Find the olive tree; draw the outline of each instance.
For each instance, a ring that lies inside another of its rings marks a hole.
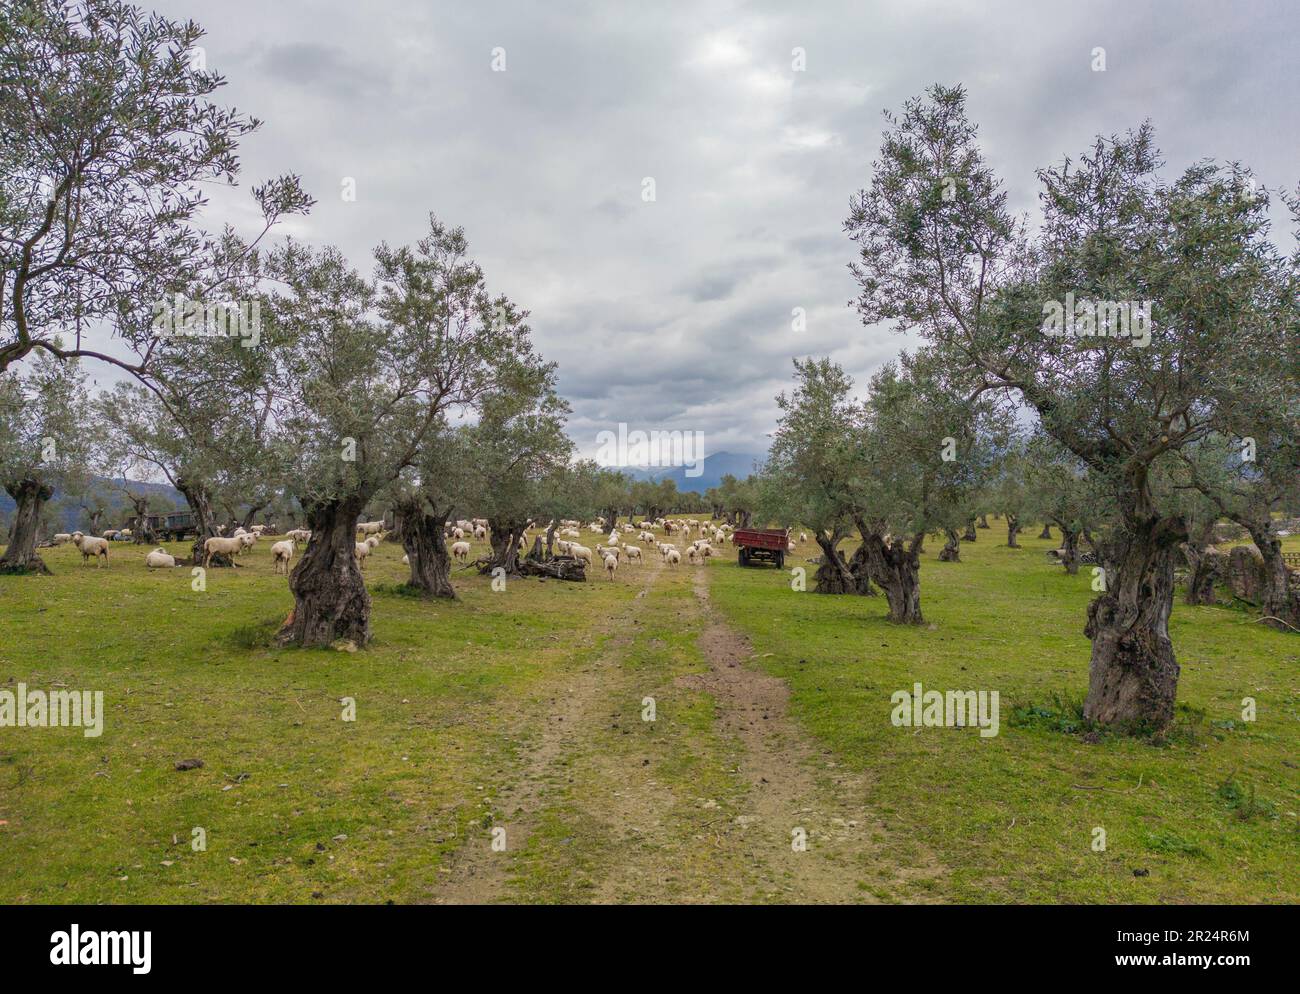
[[[0,571],[46,573],[50,572],[36,550],[43,510],[57,489],[77,489],[77,476],[84,476],[94,437],[89,400],[79,362],[62,363],[46,355],[35,358],[25,370],[15,366],[0,375],[0,484],[17,503],[9,543],[0,560]]]
[[[845,227],[860,249],[853,271],[862,288],[857,307],[865,323],[888,321],[919,334],[939,349],[954,378],[976,391],[1012,394],[1036,414],[1042,429],[1087,465],[1113,495],[1116,525],[1110,536],[1106,589],[1090,604],[1085,632],[1093,643],[1085,717],[1120,728],[1162,728],[1172,721],[1179,669],[1168,631],[1175,555],[1188,534],[1184,517],[1159,504],[1150,484],[1154,463],[1229,425],[1234,412],[1254,395],[1282,403],[1286,389],[1257,358],[1282,349],[1290,322],[1293,265],[1267,239],[1267,198],[1250,189],[1240,170],[1200,161],[1171,182],[1163,179],[1150,127],[1096,142],[1076,160],[1040,170],[1042,221],[1033,237],[1007,210],[1006,196],[984,159],[966,112],[964,90],[936,86],[891,118],[870,187],[856,195]]]

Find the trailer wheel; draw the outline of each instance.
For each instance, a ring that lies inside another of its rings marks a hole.
[[[739,551],[738,556],[740,567],[747,567],[749,564],[748,548],[742,546]]]
[[[785,551],[778,551],[776,554],[776,565],[779,571],[783,569]]]

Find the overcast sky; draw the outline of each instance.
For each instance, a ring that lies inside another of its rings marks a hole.
[[[223,100],[263,119],[263,129],[243,144],[244,187],[280,172],[298,172],[319,203],[311,214],[280,229],[314,243],[336,243],[367,273],[374,244],[411,242],[423,233],[429,211],[464,228],[492,287],[529,309],[538,348],[559,365],[561,390],[575,408],[569,431],[584,454],[594,454],[597,431],[617,427],[702,430],[707,451],[761,452],[777,415],[772,397],[789,382],[791,355],[830,354],[861,381],[904,343],[886,328],[864,328],[849,307],[851,244],[841,230],[852,192],[866,185],[884,124],[881,115],[934,82],[963,83],[987,153],[1019,212],[1036,208],[1035,169],[1082,150],[1095,133],[1115,134],[1151,118],[1172,172],[1201,157],[1243,161],[1266,186],[1294,185],[1300,177],[1297,59],[1300,17],[1294,4],[1277,3],[936,3],[661,3],[326,2],[165,0],[154,9],[205,25],[207,66],[229,77]],[[212,217],[251,232],[257,218],[245,190],[214,193]],[[356,202],[340,197],[344,177],[356,179]],[[806,331],[790,328],[795,307],[807,311]],[[655,202],[641,198],[645,177],[655,180]],[[1091,69],[1097,47],[1105,48],[1105,72]],[[506,71],[493,71],[493,50],[504,49]],[[806,71],[793,70],[794,48],[805,50]]]

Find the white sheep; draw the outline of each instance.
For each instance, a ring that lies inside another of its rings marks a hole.
[[[808,540],[806,532],[802,531],[799,534],[798,542],[801,544],[806,544]]]
[[[371,549],[377,548],[382,540],[379,535],[371,535],[365,539],[365,544],[369,545]]]
[[[614,578],[614,574],[618,567],[619,561],[617,556],[611,554],[604,557],[604,564],[608,577],[612,581]]]
[[[664,557],[666,563],[670,565],[678,565],[681,559],[680,554],[676,548],[672,548],[670,547]]]
[[[71,535],[73,543],[77,546],[83,557],[83,566],[92,555],[96,557],[97,569],[100,565],[99,556],[107,564],[109,560],[109,553],[108,540],[91,536],[87,536],[77,530]]]
[[[639,563],[642,562],[642,550],[639,546],[626,545],[623,548],[627,555],[629,562],[635,561]]]
[[[356,529],[362,534],[367,536],[381,532],[383,528],[383,520],[367,522],[359,522]]]
[[[620,552],[620,547],[614,546],[603,546],[598,544],[595,550],[597,555],[603,559],[611,554],[618,560]]]
[[[289,571],[289,565],[295,552],[295,540],[290,538],[273,544],[271,550],[274,560],[275,572],[281,572],[280,567],[283,566],[283,572],[287,575]]]
[[[160,568],[173,568],[176,564],[175,558],[167,553],[161,546],[151,552],[146,557],[146,566],[151,569]]]
[[[205,540],[203,546],[205,554],[204,567],[209,567],[213,555],[223,555],[232,556],[236,555],[245,548],[242,536],[223,537],[215,536]]]
[[[471,549],[470,543],[463,541],[458,541],[451,546],[451,551],[455,559],[466,562]]]
[[[68,543],[72,541],[72,535],[68,533],[56,533],[52,538],[53,545],[57,546]]]
[[[569,554],[576,559],[584,561],[590,566],[593,562],[592,551],[588,548],[577,543],[570,543],[569,548]]]
[[[369,556],[372,548],[367,542],[354,543],[354,553],[360,569],[364,571],[366,558]]]

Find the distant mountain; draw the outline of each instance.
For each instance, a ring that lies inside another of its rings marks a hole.
[[[657,482],[668,477],[674,480],[680,493],[691,491],[701,494],[719,485],[723,476],[729,474],[742,479],[755,472],[755,465],[765,457],[754,454],[732,453],[723,451],[706,456],[699,467],[700,475],[691,477],[687,476],[688,467],[644,467],[626,466],[617,468],[633,479]]]
[[[103,528],[123,526],[130,511],[130,506],[117,488],[117,481],[96,477],[93,484],[104,496],[109,507],[102,523]],[[134,490],[148,493],[170,502],[179,511],[189,506],[179,491],[167,484],[128,481]],[[76,501],[62,508],[62,526],[64,531],[72,531],[84,526],[84,515]],[[10,515],[16,507],[14,500],[4,490],[0,488],[0,514]],[[51,503],[58,503],[65,495],[56,490]]]

